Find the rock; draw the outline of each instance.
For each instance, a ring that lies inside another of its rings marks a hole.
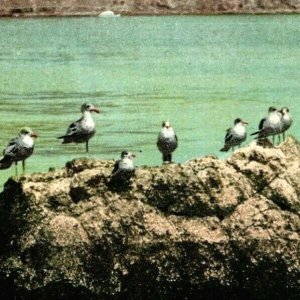
[[[300,13],[300,2],[295,0],[285,1],[287,0],[280,0],[276,1],[272,0],[203,0],[116,0],[62,0],[58,1],[48,0],[8,0],[0,2],[0,16],[12,16],[16,17],[25,16],[70,16],[93,15],[98,16],[101,12],[108,11],[112,11],[116,14],[125,15],[180,15],[184,14],[188,15],[192,14],[201,15],[213,14],[256,13]]]
[[[172,164],[159,167],[140,167],[129,184],[116,189],[110,186],[110,175],[115,161],[101,161],[85,159],[78,159],[67,163],[65,168],[44,174],[35,174],[8,180],[0,197],[0,294],[3,299],[95,299],[283,299],[296,299],[300,292],[300,160],[300,145],[294,138],[290,137],[278,147],[266,148],[256,145],[240,149],[224,162],[212,156],[192,160],[182,164]]]
[[[101,17],[118,17],[121,15],[119,14],[116,15],[113,11],[109,10],[107,10],[102,12],[98,15]]]

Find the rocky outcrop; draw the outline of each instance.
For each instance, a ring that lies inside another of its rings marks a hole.
[[[297,0],[232,0],[113,0],[55,0],[5,0],[0,2],[0,15],[5,16],[53,16],[96,15],[106,10],[112,10],[116,13],[124,15],[159,15],[194,14],[246,13],[289,13],[300,12],[300,2]]]
[[[225,161],[210,156],[189,161],[183,164],[173,164],[160,167],[140,167],[129,184],[112,185],[109,178],[114,162],[82,159],[71,161],[63,169],[45,174],[35,174],[8,180],[0,197],[0,296],[5,299],[97,299],[298,299],[300,288],[300,146],[295,139],[289,138],[276,148],[265,148],[255,145],[237,151]]]

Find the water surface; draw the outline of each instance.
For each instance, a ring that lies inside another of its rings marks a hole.
[[[179,138],[179,146],[174,156],[174,161],[183,162],[195,157],[213,154],[223,159],[227,155],[217,151],[222,147],[225,131],[237,116],[249,121],[248,132],[256,130],[259,120],[265,116],[270,105],[289,107],[296,121],[289,132],[299,138],[300,126],[297,118],[299,114],[300,76],[300,15],[274,16],[147,17],[39,19],[1,19],[0,76],[0,111],[1,125],[0,147],[4,148],[8,140],[16,135],[20,128],[27,124],[39,133],[34,155],[27,160],[28,172],[47,171],[49,167],[63,167],[66,161],[86,155],[84,145],[61,145],[56,137],[65,133],[67,126],[80,117],[80,105],[85,102],[90,102],[99,107],[103,113],[94,116],[98,127],[96,135],[91,141],[89,157],[100,159],[118,158],[121,149],[143,150],[136,159],[137,165],[159,165],[162,157],[156,148],[156,139],[162,120],[171,120]],[[15,173],[13,169],[0,171],[0,185]],[[247,144],[253,139],[248,137]]]

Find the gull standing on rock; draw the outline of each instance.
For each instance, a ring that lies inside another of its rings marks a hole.
[[[74,122],[69,126],[65,135],[58,137],[58,139],[63,139],[63,144],[75,142],[73,143],[86,143],[86,151],[87,153],[89,149],[88,145],[89,139],[93,137],[96,131],[95,126],[95,124],[91,114],[93,112],[99,113],[100,111],[95,107],[91,104],[84,103],[81,107],[82,116],[78,121]]]
[[[121,154],[121,159],[116,161],[114,168],[112,172],[112,180],[117,180],[128,181],[135,173],[134,159],[135,155],[127,150],[123,150]]]
[[[178,143],[178,140],[176,135],[169,121],[166,121],[162,123],[162,129],[159,134],[158,137],[157,142],[157,146],[159,150],[163,155],[163,162],[164,164],[171,163],[172,161],[172,152],[174,152],[177,147]]]
[[[226,153],[231,147],[233,151],[235,146],[240,146],[242,142],[246,141],[247,136],[246,127],[245,129],[245,124],[249,124],[238,117],[234,122],[234,126],[231,128],[227,129],[225,137],[225,142],[223,148],[219,150]]]
[[[280,111],[282,115],[282,121],[281,119],[282,125],[281,132],[283,136],[283,142],[285,139],[285,131],[287,131],[291,126],[293,121],[291,116],[287,107],[282,107]]]
[[[3,152],[3,157],[0,161],[0,169],[6,169],[10,167],[14,162],[16,167],[16,176],[17,174],[17,162],[22,160],[22,168],[25,173],[25,160],[30,156],[31,156],[34,150],[34,138],[37,138],[37,134],[28,127],[25,127],[20,130],[18,137],[11,139],[9,143]]]
[[[268,111],[269,112],[267,117],[262,119],[259,124],[259,130],[251,134],[252,135],[259,135],[255,138],[258,139],[265,138],[269,136],[272,136],[273,146],[275,142],[275,135],[280,134],[282,129],[282,118],[283,116],[281,112],[274,107],[270,107]]]

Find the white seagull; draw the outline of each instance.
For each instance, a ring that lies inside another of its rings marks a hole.
[[[178,139],[169,121],[166,121],[162,123],[162,129],[158,135],[157,144],[157,146],[159,150],[163,155],[162,159],[164,164],[171,163],[172,161],[172,152],[174,152],[178,145]]]
[[[135,155],[127,150],[123,150],[121,154],[121,159],[116,161],[114,168],[111,175],[113,180],[117,180],[128,181],[135,173],[134,159]]]
[[[225,137],[225,142],[223,148],[219,150],[226,153],[231,147],[234,151],[234,146],[240,146],[242,142],[246,141],[247,135],[245,125],[248,124],[248,123],[239,118],[236,118],[234,122],[234,126],[231,128],[227,129]]]
[[[262,119],[259,124],[259,130],[251,134],[252,135],[259,135],[255,138],[261,139],[259,138],[265,138],[269,136],[272,136],[273,145],[275,142],[275,135],[280,134],[282,129],[282,113],[274,107],[270,107],[268,111],[269,112],[267,117]]]
[[[95,107],[91,104],[84,103],[81,107],[82,116],[78,121],[74,122],[69,126],[65,135],[58,137],[58,139],[63,139],[63,144],[75,142],[73,143],[86,143],[86,151],[87,153],[89,149],[88,145],[89,139],[93,137],[96,131],[94,122],[91,113],[94,112],[99,113],[100,111]]]
[[[283,142],[285,139],[285,131],[287,131],[291,126],[293,121],[291,116],[287,107],[282,107],[280,111],[282,114],[282,118],[281,123],[282,121],[282,127],[281,132],[283,136]]]
[[[25,160],[30,156],[31,156],[34,150],[34,139],[38,135],[28,127],[25,127],[20,130],[18,137],[11,139],[7,146],[3,152],[3,157],[0,161],[0,169],[6,169],[10,167],[14,162],[16,167],[16,176],[17,174],[17,162],[22,160],[22,165],[23,173],[25,170]]]

